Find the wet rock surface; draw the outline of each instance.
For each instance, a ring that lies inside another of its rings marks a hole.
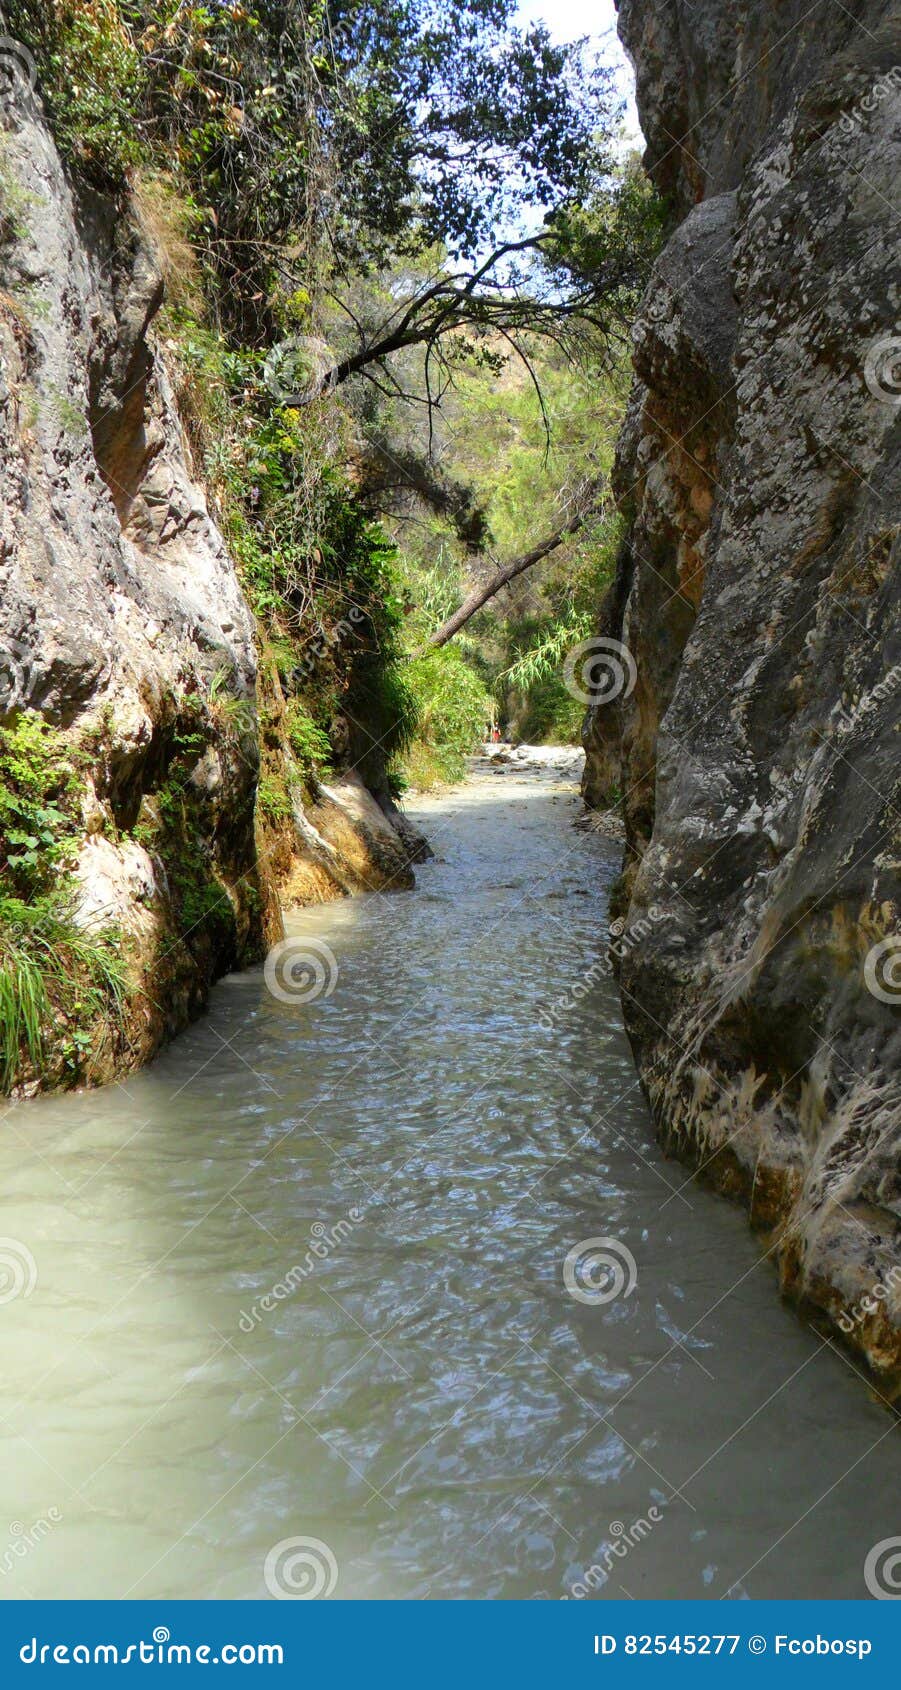
[[[899,406],[898,265],[894,205],[901,147],[901,32],[885,6],[768,8],[743,2],[714,7],[622,0],[619,29],[635,64],[650,168],[678,213],[635,330],[636,380],[615,476],[629,528],[599,633],[630,648],[636,684],[586,722],[586,798],[597,809],[621,803],[628,841],[621,904],[625,932],[641,931],[619,964],[626,1021],[663,1144],[750,1208],[753,1224],[770,1231],[785,1290],[836,1329],[892,1385],[901,1377],[901,1090],[898,730],[901,672],[898,560]]]

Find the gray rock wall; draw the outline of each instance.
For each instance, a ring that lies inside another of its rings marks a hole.
[[[35,96],[15,82],[4,92],[0,138],[0,721],[33,709],[92,751],[86,773],[85,836],[77,864],[81,918],[86,928],[118,927],[143,990],[133,1004],[126,1049],[109,1050],[91,1078],[141,1061],[203,1005],[210,980],[244,955],[259,954],[262,944],[260,885],[254,849],[255,760],[213,720],[213,675],[218,674],[254,720],[256,666],[252,623],[229,556],[196,477],[151,326],[163,294],[157,255],[127,204],[74,194]],[[159,821],[159,797],[182,788],[209,883],[221,886],[227,918],[182,935],[174,918],[175,889],[160,857],[141,842]],[[185,736],[201,732],[206,750],[190,770],[178,753]]]
[[[768,1231],[786,1291],[837,1329],[889,1383],[901,1378],[901,965],[898,754],[901,677],[898,558],[901,386],[897,187],[901,165],[901,29],[877,0],[854,7],[622,0],[619,31],[634,62],[650,169],[673,209],[673,233],[659,261],[635,333],[635,384],[615,475],[629,530],[599,631],[630,648],[636,683],[588,719],[586,794],[595,806],[622,799],[629,840],[621,901],[627,931],[642,921],[640,941],[622,946],[621,982],[626,1020],[663,1144],[749,1206],[753,1223]]]
[[[15,78],[0,90],[0,727],[33,710],[67,734],[84,763],[84,834],[75,864],[78,920],[86,930],[117,929],[134,983],[126,1026],[86,1055],[78,1079],[100,1081],[142,1062],[204,1006],[212,980],[239,962],[257,959],[282,930],[276,888],[294,902],[320,901],[365,888],[412,885],[409,846],[351,775],[318,795],[308,823],[309,782],[292,786],[298,825],[287,824],[274,846],[261,834],[254,813],[260,766],[254,621],[198,476],[153,325],[163,297],[163,258],[133,204],[75,188],[62,166],[37,96]],[[73,1081],[50,1052],[43,1075],[23,1070],[24,1089]],[[294,764],[286,743],[277,749],[290,781]]]

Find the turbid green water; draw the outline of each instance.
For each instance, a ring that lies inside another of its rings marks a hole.
[[[309,1002],[279,1001],[256,971],[223,982],[207,1016],[141,1075],[104,1092],[13,1107],[2,1122],[2,1366],[3,1502],[0,1506],[0,1597],[258,1597],[275,1584],[365,1598],[560,1598],[590,1586],[593,1596],[863,1596],[866,1552],[898,1529],[899,1447],[889,1419],[848,1365],[778,1302],[774,1275],[739,1212],[698,1188],[657,1150],[623,1033],[615,986],[603,969],[606,889],[619,866],[616,846],[572,829],[577,799],[552,779],[503,773],[428,804],[423,818],[441,859],[420,869],[416,893],[324,906],[290,922],[302,945],[327,943],[338,964],[334,990]],[[595,983],[549,1027],[541,1012],[592,971]],[[602,1238],[622,1280],[589,1263],[585,1240]],[[278,1546],[296,1537],[317,1541],[299,1555]]]

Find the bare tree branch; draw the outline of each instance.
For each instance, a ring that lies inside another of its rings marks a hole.
[[[599,513],[604,506],[595,487],[595,496],[589,504],[581,506],[566,523],[544,539],[536,546],[495,571],[488,581],[473,589],[458,609],[428,639],[426,650],[443,646],[460,630],[483,605],[511,581],[552,553],[586,524],[589,518]]]
[[[504,243],[492,251],[470,274],[455,272],[439,276],[407,298],[398,301],[378,328],[366,335],[362,324],[354,318],[361,344],[337,362],[321,378],[321,390],[332,391],[353,376],[384,365],[391,356],[413,346],[424,346],[427,357],[440,350],[440,343],[450,335],[466,330],[505,338],[535,377],[516,335],[523,332],[545,336],[559,344],[561,329],[578,321],[607,339],[615,311],[616,276],[573,285],[562,292],[548,280],[543,293],[530,290],[522,273],[497,274],[504,261],[528,253],[539,254],[550,238],[540,234]],[[301,406],[310,401],[308,390],[284,402]],[[352,318],[349,307],[338,301]]]

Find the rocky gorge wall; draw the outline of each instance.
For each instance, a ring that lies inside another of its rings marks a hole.
[[[629,523],[615,581],[601,614],[600,645],[629,648],[622,686],[586,720],[586,797],[592,806],[622,805],[628,842],[620,900],[622,1005],[662,1144],[743,1204],[770,1239],[785,1291],[864,1356],[890,1394],[901,1382],[901,1093],[898,726],[901,695],[898,553],[901,372],[897,200],[901,147],[901,28],[889,5],[716,0],[620,0],[619,31],[634,65],[649,170],[672,210],[672,225],[635,329],[635,382],[617,459],[615,492]]]
[[[163,259],[135,204],[76,188],[65,173],[24,64],[12,62],[0,93],[0,730],[13,730],[33,713],[73,752],[77,811],[71,868],[76,922],[85,935],[110,930],[131,978],[124,1016],[115,1028],[83,1027],[65,1062],[49,1047],[42,1073],[24,1061],[21,1087],[103,1080],[139,1064],[204,1006],[211,981],[240,962],[257,959],[282,930],[278,893],[289,903],[317,901],[365,888],[412,885],[411,861],[419,848],[387,801],[381,806],[349,767],[324,784],[302,778],[276,725],[274,753],[285,767],[293,814],[272,839],[261,826],[256,800],[260,768],[257,640],[238,574],[198,478],[154,322],[163,297]],[[0,893],[8,893],[13,844],[0,827]]]

